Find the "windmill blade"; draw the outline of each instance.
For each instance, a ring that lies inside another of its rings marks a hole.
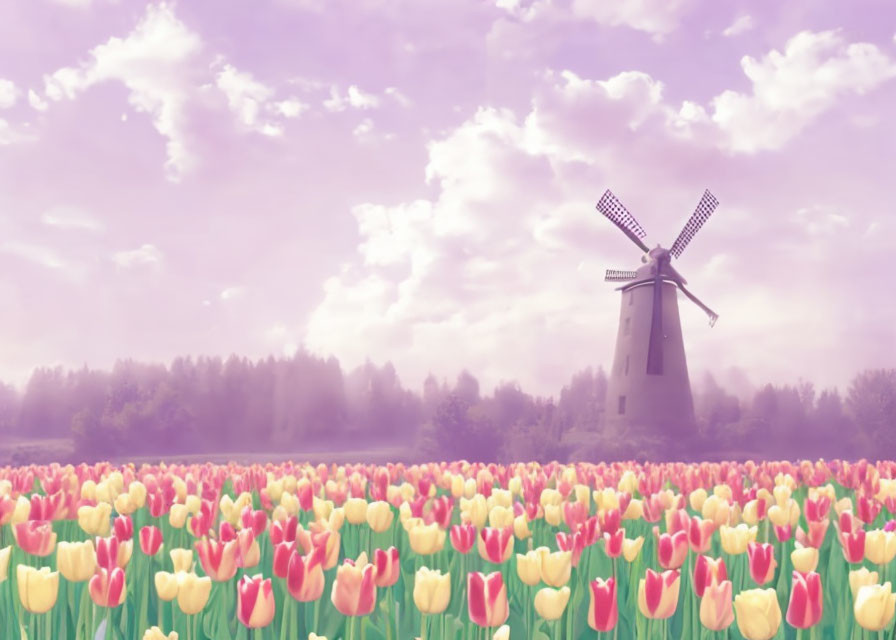
[[[596,207],[599,211],[621,230],[645,253],[649,251],[648,247],[640,239],[645,237],[646,233],[636,219],[608,189],[599,200]]]
[[[718,201],[708,189],[706,189],[695,211],[685,225],[670,249],[670,253],[678,258],[702,226],[709,218],[718,205]]]
[[[677,283],[678,286],[683,293],[709,316],[711,328],[715,323],[719,316],[713,311],[699,300],[698,298],[685,288],[684,284]]]
[[[647,367],[646,374],[651,375],[663,375],[663,363],[664,341],[662,312],[663,308],[662,297],[663,281],[660,274],[661,269],[657,268],[657,273],[654,280],[653,303],[652,316],[647,358]]]
[[[606,270],[605,281],[608,282],[627,282],[636,279],[637,275],[637,271],[611,269]]]

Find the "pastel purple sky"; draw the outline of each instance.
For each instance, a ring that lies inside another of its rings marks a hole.
[[[639,253],[593,206],[609,186],[647,228],[649,244],[670,244],[707,187],[722,204],[676,265],[697,295],[722,316],[712,330],[699,308],[679,298],[691,373],[740,365],[755,382],[794,382],[799,377],[842,386],[861,368],[895,365],[896,299],[889,260],[896,251],[896,123],[896,11],[889,0],[758,0],[275,0],[271,2],[35,0],[0,3],[0,379],[22,383],[36,365],[109,367],[119,357],[166,361],[180,354],[284,355],[303,343],[312,353],[336,355],[345,367],[392,359],[404,383],[416,388],[429,371],[452,379],[465,366],[488,388],[501,380],[518,380],[526,391],[554,394],[576,369],[611,363],[620,296],[602,279],[605,268],[637,268]]]

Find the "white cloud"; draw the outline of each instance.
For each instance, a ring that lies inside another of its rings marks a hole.
[[[0,109],[5,109],[14,106],[18,98],[20,91],[12,81],[6,79],[0,78]]]
[[[53,249],[45,246],[31,243],[10,241],[0,244],[0,252],[10,254],[51,269],[62,269],[66,267],[66,263],[61,259]]]
[[[241,296],[245,293],[245,288],[241,286],[233,286],[223,289],[219,294],[219,299],[223,301],[233,300],[234,299]]]
[[[373,122],[370,118],[365,118],[353,129],[353,134],[356,138],[363,139],[367,138],[372,132],[374,127]]]
[[[128,100],[137,111],[149,114],[157,131],[167,139],[167,157],[166,168],[171,179],[176,180],[193,165],[194,159],[187,149],[184,111],[193,83],[187,62],[202,48],[201,39],[176,17],[170,4],[149,4],[144,16],[132,32],[125,38],[114,37],[90,51],[90,60],[75,67],[65,67],[44,78],[46,96],[52,100],[71,99],[94,85],[109,81],[121,81],[129,90]]]
[[[138,249],[118,251],[114,253],[111,258],[118,266],[125,268],[131,268],[141,266],[158,266],[163,259],[163,255],[159,249],[152,244],[142,244]]]
[[[293,97],[285,100],[273,103],[271,106],[275,112],[287,118],[294,118],[300,116],[301,114],[309,109],[309,105],[302,102],[298,99]]]
[[[42,112],[47,110],[48,106],[47,101],[41,98],[39,94],[32,89],[29,89],[27,96],[29,105],[36,110]]]
[[[742,59],[741,66],[752,83],[752,94],[728,90],[714,98],[712,119],[727,137],[726,145],[730,150],[749,153],[781,147],[819,115],[831,107],[837,98],[845,94],[864,94],[896,75],[896,64],[875,45],[867,43],[846,43],[838,31],[814,32],[804,31],[789,39],[783,53],[773,50],[760,60],[747,56]]]
[[[384,93],[394,99],[400,106],[404,107],[408,107],[412,104],[411,100],[395,87],[387,87],[384,91]]]
[[[754,27],[754,23],[752,17],[748,14],[743,14],[736,18],[734,22],[721,33],[727,37],[732,37],[748,31]]]
[[[102,231],[104,227],[100,221],[94,218],[84,211],[75,207],[62,206],[55,207],[45,212],[41,217],[41,222],[47,226],[65,230],[78,230],[94,232]]]
[[[582,18],[587,18],[608,26],[625,26],[648,33],[657,40],[676,29],[682,17],[694,7],[696,0],[573,0],[572,9],[575,15]]]
[[[283,102],[277,106],[267,104],[274,94],[274,90],[255,80],[250,73],[238,71],[233,65],[225,64],[223,68],[216,76],[216,85],[227,97],[229,108],[243,125],[250,129],[269,136],[277,136],[283,133],[282,127],[275,123],[260,120],[261,111],[273,108],[283,113]],[[298,108],[292,103],[287,103],[286,111]]]
[[[362,110],[377,108],[380,104],[380,99],[375,95],[364,91],[355,85],[351,85],[343,95],[336,86],[331,86],[330,91],[330,97],[323,102],[323,105],[326,110],[333,112],[340,112],[345,110],[349,107]]]

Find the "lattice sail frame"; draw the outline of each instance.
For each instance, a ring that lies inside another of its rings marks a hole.
[[[595,207],[621,230],[640,248],[646,252],[648,249],[641,239],[646,237],[646,232],[640,224],[621,202],[612,193],[608,188]]]
[[[702,226],[709,218],[719,203],[713,194],[707,189],[704,193],[695,211],[685,225],[670,249],[670,254],[678,258]]]

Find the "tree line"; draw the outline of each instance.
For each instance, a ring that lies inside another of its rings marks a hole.
[[[0,383],[0,432],[26,438],[72,438],[80,460],[120,455],[290,451],[302,452],[385,446],[398,446],[412,459],[531,460],[663,458],[874,457],[896,428],[896,369],[867,370],[856,375],[843,396],[837,388],[817,391],[810,382],[761,386],[744,398],[725,389],[709,374],[694,387],[696,426],[692,434],[671,442],[661,433],[642,435],[636,439],[603,430],[607,376],[601,368],[580,370],[554,397],[532,396],[514,382],[500,383],[490,394],[482,394],[476,377],[464,370],[453,382],[428,376],[419,392],[403,387],[391,363],[378,366],[370,362],[345,373],[336,358],[321,358],[300,350],[295,356],[254,360],[236,357],[176,358],[169,366],[122,359],[111,370],[36,368],[22,391]]]

